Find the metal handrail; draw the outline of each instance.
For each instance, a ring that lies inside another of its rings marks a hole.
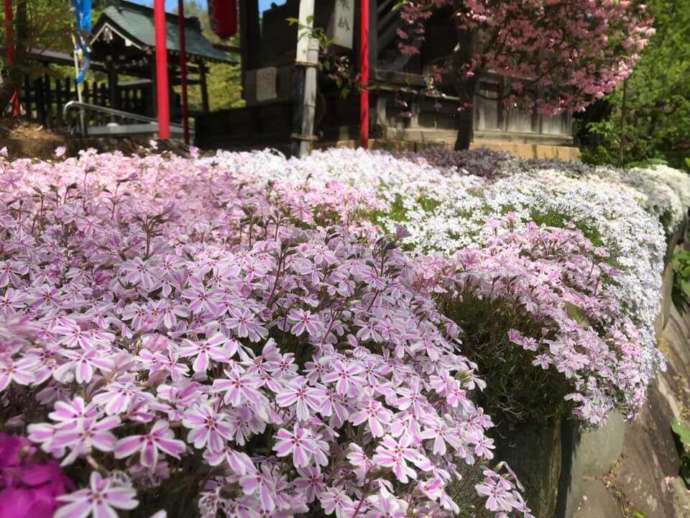
[[[69,101],[63,108],[63,117],[67,118],[68,112],[74,109],[82,111],[81,110],[98,112],[113,116],[125,118],[140,122],[157,123],[157,119],[124,111],[92,104],[76,101]]]
[[[84,115],[87,111],[100,113],[114,117],[120,118],[142,123],[151,124],[158,124],[158,120],[154,118],[120,110],[73,100],[66,103],[63,109],[63,118],[67,120],[69,111],[78,110],[80,115],[79,130],[82,136],[88,136],[89,130],[86,126]],[[177,131],[181,131],[182,126],[177,124],[171,124],[171,129]],[[94,131],[99,127],[93,127]],[[126,123],[123,127],[127,127]]]

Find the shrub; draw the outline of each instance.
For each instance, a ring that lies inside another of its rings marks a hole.
[[[677,250],[672,257],[672,263],[674,279],[672,291],[672,298],[677,307],[687,310],[690,305],[690,251],[684,250]]]
[[[632,417],[643,403],[651,374],[636,327],[622,312],[611,284],[619,273],[608,265],[605,250],[593,247],[579,230],[541,228],[533,224],[518,230],[514,229],[514,220],[493,223],[494,236],[484,247],[463,249],[436,269],[440,284],[446,290],[441,298],[445,314],[454,318],[464,331],[463,351],[491,381],[479,401],[492,416],[513,421],[536,423],[563,414],[565,400],[576,415],[585,422],[596,425],[602,423],[610,411],[617,407]]]
[[[427,163],[447,174],[458,174],[471,175],[489,179],[493,179],[504,172],[510,162],[514,160],[508,153],[498,152],[483,148],[461,151],[453,151],[440,147],[429,147],[414,153],[401,153],[399,157],[421,164]]]

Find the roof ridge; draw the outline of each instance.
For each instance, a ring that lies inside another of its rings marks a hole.
[[[153,19],[154,11],[153,7],[125,0],[109,0],[109,5],[106,7],[113,7],[119,11],[124,10],[137,11]],[[199,18],[195,16],[185,16],[185,25],[190,28],[202,32],[203,29]],[[167,22],[171,22],[178,23],[179,15],[173,12],[166,11],[165,13]]]
[[[144,6],[123,0],[111,0],[95,24],[92,38],[94,41],[100,38],[105,26],[109,26],[123,39],[133,41],[140,50],[155,48],[155,33],[153,15],[154,10],[150,7]],[[187,38],[187,52],[189,56],[197,56],[203,59],[228,63],[237,63],[236,57],[224,50],[215,48],[213,44],[204,34],[199,18],[193,16],[185,17],[185,23]],[[179,45],[178,24],[180,17],[172,13],[166,13],[167,37],[168,48],[169,52],[179,52]]]

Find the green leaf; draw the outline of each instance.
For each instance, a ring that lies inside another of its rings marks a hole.
[[[689,427],[675,418],[672,423],[672,430],[678,437],[685,448],[690,448],[690,427]]]

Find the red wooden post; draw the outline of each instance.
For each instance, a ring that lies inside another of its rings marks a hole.
[[[190,145],[190,135],[188,115],[188,73],[187,64],[186,41],[184,6],[184,0],[178,0],[178,25],[180,48],[181,93],[182,117],[184,140],[185,144]]]
[[[369,146],[369,92],[368,88],[369,78],[369,12],[369,0],[361,0],[361,6],[360,48],[360,61],[361,65],[360,78],[360,145],[367,150]]]
[[[15,64],[15,46],[14,41],[13,14],[11,0],[4,0],[5,37],[7,53],[7,60],[9,68],[12,69]],[[20,100],[19,92],[16,88],[12,93],[11,102],[11,112],[13,117],[16,118],[20,116]]]
[[[169,93],[169,85],[167,51],[167,29],[165,7],[165,0],[155,0],[154,7],[154,16],[156,47],[156,76],[157,98],[157,110],[159,130],[159,139],[167,141],[170,137],[170,116]]]

